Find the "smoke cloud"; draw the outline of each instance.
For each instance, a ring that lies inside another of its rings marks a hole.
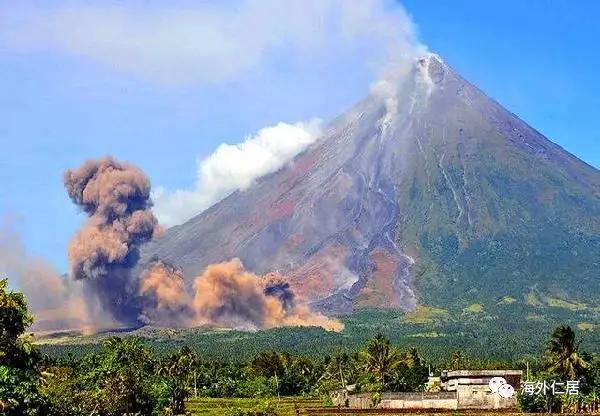
[[[162,188],[158,188],[153,193],[154,211],[161,223],[170,226],[179,224],[196,215],[236,190],[246,190],[257,178],[278,170],[317,139],[321,134],[321,121],[317,119],[307,122],[300,122],[295,124],[279,123],[274,126],[263,128],[254,135],[247,137],[241,144],[222,144],[209,156],[198,162],[196,185],[194,190],[177,190],[171,193]]]
[[[295,305],[295,295],[292,290],[289,283],[285,278],[285,277],[277,272],[273,272],[266,275],[262,278],[263,290],[264,294],[278,299],[286,312],[292,311]]]
[[[48,262],[42,258],[33,255],[27,252],[13,224],[14,220],[8,217],[0,219],[0,278],[7,277],[11,285],[23,291],[27,299],[35,319],[34,326],[34,331],[81,328],[89,332],[95,328],[113,324],[109,317],[99,311],[92,315],[84,298],[82,284],[70,280],[64,276],[60,276],[57,270]]]
[[[90,217],[74,237],[69,247],[69,258],[71,262],[71,278],[83,282],[87,305],[94,305],[95,301],[114,318],[125,324],[148,324],[184,327],[200,325],[212,325],[250,329],[271,328],[281,326],[321,326],[329,330],[341,330],[341,324],[311,311],[303,305],[298,305],[288,282],[278,272],[261,277],[246,271],[238,258],[229,262],[211,265],[194,281],[194,295],[187,292],[182,272],[172,265],[159,261],[154,262],[139,277],[133,276],[131,270],[137,263],[141,246],[155,236],[159,229],[157,222],[150,210],[150,184],[143,172],[135,166],[107,157],[88,161],[79,168],[65,172],[64,181],[69,197]]]
[[[196,323],[203,325],[207,324],[221,326],[251,329],[270,328],[282,326],[319,326],[328,330],[339,331],[343,329],[343,325],[322,315],[310,311],[307,306],[293,304],[293,297],[288,284],[281,276],[274,276],[260,277],[245,270],[239,258],[231,261],[208,266],[202,275],[197,278],[194,284],[195,294],[193,305],[196,316]]]
[[[135,324],[141,309],[137,301],[137,282],[131,278],[131,268],[138,262],[140,246],[151,239],[158,223],[150,209],[150,184],[143,172],[133,165],[119,162],[109,157],[100,159],[87,161],[77,169],[66,171],[64,177],[65,187],[71,199],[89,216],[88,220],[71,241],[68,252],[72,279],[86,281],[85,288],[90,296],[97,298],[105,309],[121,322]]]
[[[191,308],[191,298],[186,292],[183,274],[180,270],[172,266],[162,262],[156,262],[141,274],[139,289],[139,294],[144,297],[143,306],[143,312],[140,320],[145,323],[159,323],[163,325],[184,326],[190,326],[193,321],[193,314]]]
[[[202,274],[195,279],[193,297],[186,292],[182,273],[176,267],[160,262],[155,262],[142,275],[139,289],[140,295],[144,296],[144,310],[142,319],[145,323],[183,327],[204,326],[212,326],[251,330],[288,326],[319,326],[331,331],[343,330],[343,324],[313,312],[307,306],[296,304],[294,294],[284,276],[277,273],[271,273],[261,277],[247,271],[239,259],[232,259],[232,261],[209,265]]]

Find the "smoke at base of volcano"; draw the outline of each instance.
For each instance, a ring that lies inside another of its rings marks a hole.
[[[186,327],[208,325],[250,329],[270,328],[280,326],[320,326],[330,330],[341,330],[341,324],[322,315],[311,312],[307,306],[298,304],[294,294],[284,276],[274,272],[262,277],[247,272],[238,259],[208,266],[195,280],[192,293],[186,290],[183,274],[176,267],[160,261],[151,264],[139,277],[132,274],[132,270],[138,264],[140,247],[159,234],[160,228],[151,210],[150,182],[141,170],[135,166],[107,157],[85,162],[80,168],[65,171],[64,182],[69,196],[89,217],[70,243],[68,252],[71,265],[71,279],[81,282],[89,314],[95,315],[102,310],[121,323],[128,325],[152,324],[162,326]]]
[[[67,276],[61,276],[54,266],[44,259],[28,252],[22,242],[19,234],[16,230],[14,218],[6,216],[0,219],[0,278],[8,278],[10,286],[22,291],[26,296],[30,310],[34,318],[34,331],[80,329],[87,333],[95,332],[99,328],[114,326],[118,324],[104,310],[98,303],[85,296],[82,282],[70,280]]]
[[[251,330],[287,326],[319,326],[331,331],[340,331],[343,327],[342,323],[311,311],[307,306],[296,302],[294,294],[284,276],[275,273],[259,276],[247,271],[239,259],[235,258],[229,261],[210,265],[194,281],[194,297],[186,292],[181,272],[172,266],[159,262],[155,263],[143,273],[140,283],[140,294],[146,298],[146,304],[149,308],[144,312],[148,323],[184,326],[202,326],[206,325]]]
[[[139,277],[132,275],[132,268],[137,264],[139,248],[157,233],[158,227],[150,210],[149,183],[141,171],[133,166],[117,162],[112,157],[86,162],[81,168],[65,173],[65,183],[71,197],[90,217],[73,239],[69,248],[71,276],[63,276],[48,262],[27,252],[9,218],[0,221],[0,272],[26,294],[36,321],[35,331],[50,330],[81,329],[89,333],[108,327],[148,324],[161,326],[190,327],[205,325],[253,330],[283,326],[317,326],[336,331],[343,329],[340,323],[312,311],[298,300],[284,275],[275,273],[259,276],[247,271],[239,259],[210,265],[194,281],[193,288],[187,289],[182,273],[178,268],[161,261],[154,262]]]
[[[284,326],[319,326],[329,330],[339,331],[343,329],[343,325],[322,315],[310,311],[307,306],[294,304],[294,297],[284,277],[280,275],[275,276],[260,277],[245,270],[243,265],[239,259],[234,259],[230,261],[208,266],[203,273],[196,279],[194,284],[195,294],[193,306],[195,311],[197,324],[207,324],[250,329],[270,328]]]
[[[131,277],[131,269],[137,264],[140,246],[149,241],[153,236],[158,222],[151,211],[150,190],[150,182],[141,170],[135,166],[117,161],[109,156],[101,159],[87,161],[79,168],[65,171],[64,184],[69,196],[89,217],[87,221],[72,239],[68,252],[71,265],[71,278],[85,281],[85,292],[88,297],[95,297],[106,310],[116,319],[126,324],[136,324],[140,309],[136,280]]]
[[[147,324],[156,324],[183,327],[190,326],[193,320],[193,314],[191,308],[191,298],[186,291],[182,272],[174,266],[159,261],[152,264],[142,273],[139,283],[139,295],[143,298],[142,303],[142,312],[138,319],[140,321]]]

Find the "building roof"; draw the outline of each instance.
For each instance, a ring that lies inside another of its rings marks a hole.
[[[444,375],[449,378],[468,377],[492,377],[515,376],[523,376],[523,370],[454,370],[450,371],[443,372]]]

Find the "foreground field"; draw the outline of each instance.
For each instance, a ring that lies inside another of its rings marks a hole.
[[[249,411],[259,408],[263,409],[268,406],[274,410],[278,416],[296,416],[297,412],[306,415],[308,411],[319,408],[324,409],[323,400],[297,397],[282,397],[281,399],[275,398],[270,399],[248,398],[202,398],[190,399],[187,403],[186,410],[195,416],[226,416],[230,414],[238,414],[244,411]]]
[[[422,416],[444,416],[465,414],[471,416],[523,416],[527,414],[515,412],[505,412],[451,411],[443,413],[429,412],[406,412],[390,409],[371,409],[367,410],[345,409],[339,409],[335,407],[325,407],[321,399],[310,399],[298,397],[287,397],[279,399],[275,398],[269,399],[237,398],[205,398],[189,399],[186,408],[193,416],[223,416],[236,415],[246,411],[256,410],[258,408],[264,409],[265,405],[270,405],[271,409],[279,416],[322,416],[345,415],[375,416],[382,415],[390,416],[395,414],[405,416],[415,415]]]

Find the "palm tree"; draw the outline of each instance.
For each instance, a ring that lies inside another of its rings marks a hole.
[[[407,353],[406,354],[403,361],[409,368],[416,367],[421,367],[423,364],[423,358],[419,350],[415,347],[411,347]]]
[[[163,377],[169,389],[169,408],[176,414],[180,414],[184,412],[185,406],[185,401],[190,394],[190,386],[192,379],[193,371],[197,364],[197,358],[195,352],[185,345],[180,351],[169,357],[159,364],[156,370],[156,375]],[[195,388],[195,381],[193,379]]]
[[[340,350],[335,352],[329,361],[325,369],[325,373],[323,377],[332,380],[336,380],[342,388],[346,388],[347,385],[352,382],[355,374],[355,367],[353,358],[345,351]]]
[[[468,366],[468,361],[462,351],[458,350],[456,350],[451,353],[449,365],[451,370],[454,370],[463,369]]]
[[[275,351],[266,351],[258,354],[250,363],[250,368],[254,373],[254,374],[266,377],[274,377],[277,373],[280,377],[282,375],[285,369],[285,362],[287,358],[285,355]]]
[[[373,375],[376,381],[382,389],[386,386],[390,377],[393,372],[401,362],[401,358],[397,350],[392,347],[390,341],[380,334],[370,340],[364,353],[364,368]]]
[[[578,349],[579,345],[575,340],[575,334],[571,327],[562,325],[555,329],[548,344],[548,369],[552,370],[568,380],[576,380],[583,375],[584,370],[588,367],[588,364],[579,353]]]

